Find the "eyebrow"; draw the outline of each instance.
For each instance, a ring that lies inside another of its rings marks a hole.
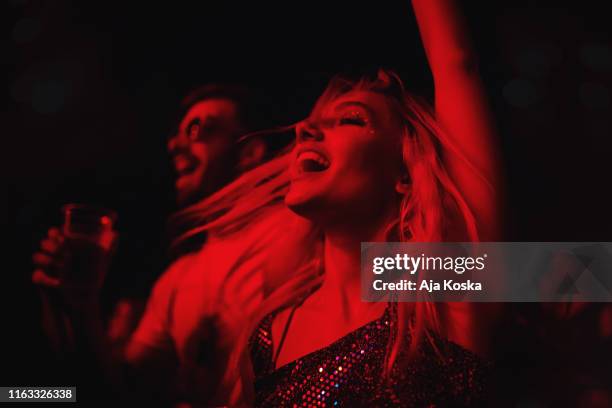
[[[202,119],[200,117],[196,117],[191,120],[186,124],[185,129],[188,129],[193,125],[197,123],[203,126],[208,124],[213,123],[219,122],[221,117],[217,115],[211,114],[208,115]]]

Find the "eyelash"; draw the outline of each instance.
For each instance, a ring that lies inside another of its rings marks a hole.
[[[366,120],[360,116],[356,115],[350,115],[352,116],[347,116],[340,118],[339,123],[341,125],[346,125],[365,126],[366,124]]]

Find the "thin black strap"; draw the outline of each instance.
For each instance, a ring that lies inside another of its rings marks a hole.
[[[289,328],[295,313],[298,308],[305,302],[308,297],[318,290],[319,286],[316,286],[310,290],[308,294],[307,294],[298,302],[292,307],[291,311],[284,328],[279,343],[278,347],[272,361],[273,369],[276,369],[276,364],[281,351],[285,341]],[[319,272],[323,273],[323,268],[321,268]],[[272,324],[269,331],[272,332]]]
[[[289,327],[293,318],[294,314],[297,309],[303,302],[301,302],[297,304],[292,308],[289,316],[286,323],[281,336],[278,347],[275,354],[272,362],[273,366],[273,369],[276,369],[276,363],[278,359],[281,350],[287,335]]]

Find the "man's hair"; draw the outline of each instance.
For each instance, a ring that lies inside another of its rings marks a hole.
[[[261,90],[234,83],[213,83],[194,88],[181,100],[178,115],[174,123],[178,124],[187,113],[191,107],[200,102],[211,99],[225,99],[233,102],[236,107],[236,113],[239,124],[239,132],[234,136],[238,139],[242,136],[250,133],[265,131],[259,135],[267,146],[266,160],[285,148],[295,138],[292,130],[282,135],[274,134],[279,122],[287,118],[282,118],[269,109],[275,106]],[[265,129],[272,130],[270,134],[266,134]]]
[[[179,119],[183,117],[193,105],[206,100],[213,99],[226,99],[234,103],[236,107],[236,111],[242,133],[247,133],[260,130],[262,123],[262,118],[256,103],[256,99],[253,92],[246,87],[241,85],[235,84],[214,83],[198,87],[189,92],[182,100],[180,104]]]

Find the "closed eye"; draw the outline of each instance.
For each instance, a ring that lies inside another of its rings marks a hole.
[[[345,116],[340,118],[339,123],[341,125],[365,126],[367,123],[365,119],[360,116],[352,115],[348,115],[350,116]]]

